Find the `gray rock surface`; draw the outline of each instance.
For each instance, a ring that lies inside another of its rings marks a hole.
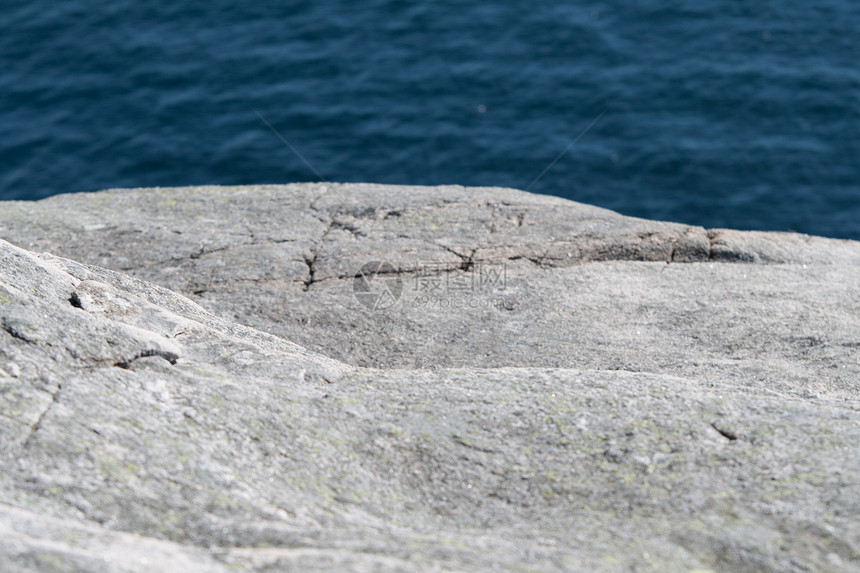
[[[127,190],[0,204],[0,236],[24,249],[0,241],[0,570],[45,571],[244,570],[469,571],[485,570],[852,571],[860,569],[860,408],[860,244],[798,235],[714,230],[628,218],[602,209],[512,190],[308,185]],[[372,282],[401,296],[393,307],[363,291],[355,273],[370,261],[389,261],[391,271]]]
[[[803,396],[842,399],[857,398],[860,373],[860,248],[859,243],[792,234],[713,230],[625,217],[604,209],[508,189],[305,184],[282,186],[122,190],[59,196],[35,203],[5,202],[0,217],[0,237],[25,248],[116,270],[187,295],[218,316],[264,330],[351,365],[388,368],[539,366],[640,371],[767,388]],[[354,295],[354,274],[370,261],[387,261],[399,271],[401,299],[385,311],[365,307]]]

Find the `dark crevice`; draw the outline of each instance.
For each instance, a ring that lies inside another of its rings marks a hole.
[[[82,303],[77,293],[78,292],[73,292],[68,300],[71,305],[76,308],[83,309]]]
[[[477,248],[472,249],[470,255],[465,255],[449,247],[442,245],[436,245],[440,246],[447,251],[455,255],[461,259],[461,263],[457,267],[453,267],[449,270],[457,270],[470,271],[474,266],[474,258]],[[450,269],[442,269],[444,272]]]
[[[316,265],[320,250],[321,250],[326,238],[333,228],[337,225],[336,221],[333,218],[328,221],[328,225],[321,235],[318,244],[309,256],[305,256],[304,261],[308,269],[307,277],[303,283],[303,290],[308,291],[313,284],[319,281],[315,278],[316,270]]]
[[[716,422],[711,422],[711,427],[724,437],[730,441],[734,441],[738,439],[738,435],[734,432],[730,430],[723,428],[719,427]]]
[[[543,266],[543,259],[535,257],[530,257],[523,255],[514,255],[501,262],[514,261],[526,260],[537,266]]]
[[[191,259],[198,259],[204,255],[224,251],[239,245],[230,245],[226,246],[220,247],[209,250],[204,249],[206,248],[201,247],[197,252],[193,253],[188,257]],[[251,243],[244,243],[247,244],[253,244]]]
[[[332,229],[342,229],[349,232],[353,235],[357,237],[361,237],[366,236],[359,228],[354,225],[350,223],[339,220],[332,220],[330,227]]]
[[[540,256],[523,256],[518,258],[522,259],[527,260],[539,267],[554,266],[550,263],[546,263],[552,246],[556,244],[554,241]]]
[[[315,253],[310,257],[305,257],[305,263],[308,269],[308,274],[306,279],[303,283],[303,290],[307,292],[315,281],[315,266],[317,258],[317,254]]]
[[[168,361],[171,365],[175,365],[179,357],[177,354],[166,351],[154,349],[150,349],[142,351],[130,359],[116,362],[113,366],[125,369],[130,369],[133,362],[141,358],[154,356],[158,356]]]
[[[15,327],[7,323],[4,318],[2,329],[14,338],[18,339],[24,342],[31,344],[35,344],[38,342],[35,340],[30,338],[16,330]]]

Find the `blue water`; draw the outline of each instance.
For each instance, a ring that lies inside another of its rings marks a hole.
[[[222,0],[192,1],[0,0],[0,199],[36,199],[59,193],[121,187],[272,183],[319,179],[258,117],[257,110],[326,180],[526,187],[605,110],[605,114],[530,189],[607,207],[626,214],[714,227],[794,231],[860,240],[860,4],[854,0],[567,2],[544,0],[496,2],[367,0],[363,2],[330,0],[244,3]]]

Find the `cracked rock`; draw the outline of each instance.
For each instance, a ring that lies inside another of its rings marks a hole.
[[[799,235],[715,230],[628,218],[602,209],[512,190],[306,184],[283,186],[121,190],[2,205],[0,234],[0,250],[0,571],[281,571],[701,570],[854,571],[860,567],[860,412],[857,382],[860,378],[860,244]],[[402,288],[394,305],[375,309],[354,295],[354,273],[371,261],[384,261]]]

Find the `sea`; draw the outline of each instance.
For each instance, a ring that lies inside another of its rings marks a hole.
[[[129,187],[256,184],[319,181],[512,187],[602,206],[627,215],[713,227],[797,232],[860,240],[860,3],[855,0],[800,0],[478,1],[334,0],[251,2],[203,0],[0,0],[0,200],[34,200],[62,193]]]

